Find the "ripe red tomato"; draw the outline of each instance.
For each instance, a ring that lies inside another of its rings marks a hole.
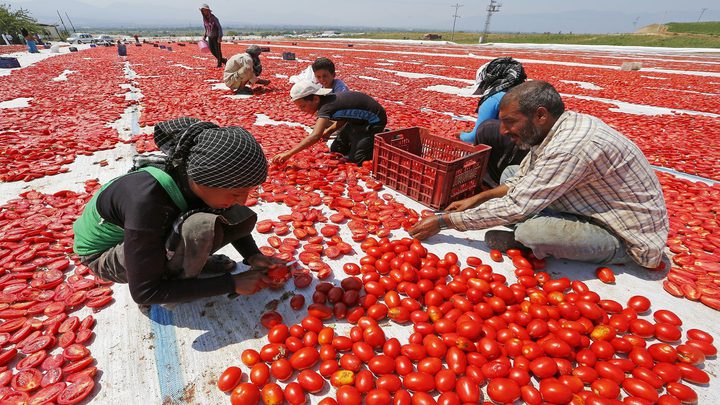
[[[367,393],[365,397],[365,401],[366,405],[386,405],[392,403],[392,398],[390,392],[384,389],[373,389]]]
[[[339,387],[336,393],[336,398],[339,405],[361,405],[362,401],[362,395],[354,386],[350,385],[344,385]]]
[[[598,267],[596,270],[596,275],[598,279],[607,284],[611,284],[615,283],[615,277],[614,273],[611,268],[605,267]]]
[[[302,370],[298,376],[298,381],[304,390],[310,393],[314,394],[320,392],[325,386],[325,379],[319,374],[314,371],[310,370]]]
[[[565,404],[570,402],[573,397],[573,393],[569,387],[555,379],[550,378],[541,380],[539,384],[539,390],[544,400],[556,404]]]
[[[265,405],[281,405],[284,401],[284,393],[282,389],[278,384],[274,383],[268,383],[262,388],[261,392],[261,396],[262,400]]]
[[[283,392],[284,399],[291,405],[301,405],[306,403],[307,399],[304,391],[301,386],[298,382],[292,382],[287,384]]]
[[[654,403],[658,400],[658,396],[657,390],[653,386],[646,382],[642,380],[635,378],[626,378],[622,383],[622,387],[625,392],[629,395],[638,397]]]
[[[487,395],[494,401],[502,403],[508,403],[517,400],[520,396],[520,386],[514,381],[507,378],[496,378],[489,381],[487,388]]]
[[[592,391],[596,394],[604,398],[612,399],[616,399],[620,393],[620,387],[618,383],[612,380],[604,378],[601,378],[594,381],[590,384]]]
[[[632,296],[628,301],[627,306],[633,309],[639,313],[642,313],[649,310],[651,305],[650,301],[647,297],[641,296]]]
[[[479,385],[467,377],[462,377],[457,380],[455,391],[459,398],[463,403],[479,403],[482,399],[482,393],[480,390]]]
[[[302,370],[313,367],[318,362],[320,358],[319,353],[314,347],[305,347],[293,353],[294,354],[289,358],[290,363],[295,370]]]
[[[240,368],[233,366],[226,369],[221,375],[217,383],[219,389],[224,392],[228,392],[234,389],[240,381],[242,377],[242,372]]]
[[[256,364],[251,368],[249,376],[251,382],[260,388],[264,387],[269,380],[270,376],[270,369],[267,364],[261,362]]]
[[[433,376],[427,373],[421,372],[411,372],[404,376],[403,384],[405,388],[415,392],[427,392],[432,391],[435,387],[435,381]]]
[[[285,381],[291,377],[293,373],[293,368],[290,362],[285,358],[280,358],[271,364],[270,369],[272,376],[281,381]]]

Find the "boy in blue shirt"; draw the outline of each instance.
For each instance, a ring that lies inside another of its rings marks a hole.
[[[349,89],[343,81],[335,77],[335,64],[329,59],[324,57],[320,57],[311,65],[317,82],[324,88],[332,89],[332,93],[339,93],[349,91]]]

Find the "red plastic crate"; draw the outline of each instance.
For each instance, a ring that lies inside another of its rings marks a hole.
[[[431,135],[427,129],[415,127],[375,134],[374,145],[373,176],[385,185],[423,204],[436,209],[442,209],[452,202],[474,195],[481,191],[482,179],[485,173],[491,147],[486,145],[473,146],[463,142]]]

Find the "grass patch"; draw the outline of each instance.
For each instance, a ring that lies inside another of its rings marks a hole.
[[[711,35],[671,33],[667,34],[490,34],[486,42],[507,43],[573,44],[594,45],[645,46],[686,48],[690,47],[707,48],[720,48],[720,36]],[[348,35],[352,37],[374,39],[399,39],[422,40],[425,32],[370,32],[357,35]],[[456,32],[454,38],[454,42],[465,44],[479,44],[480,33]],[[436,41],[449,41],[451,36],[449,32],[436,32],[443,37]]]
[[[666,24],[668,28],[668,32],[679,33],[699,34],[712,35],[720,35],[720,21],[714,21],[712,22],[681,23],[672,22]]]

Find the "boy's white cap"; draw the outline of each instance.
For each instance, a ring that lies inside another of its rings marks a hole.
[[[321,96],[329,94],[333,89],[323,88],[320,84],[307,80],[303,80],[293,85],[290,92],[290,96],[293,101],[306,97],[310,95],[317,95]]]

